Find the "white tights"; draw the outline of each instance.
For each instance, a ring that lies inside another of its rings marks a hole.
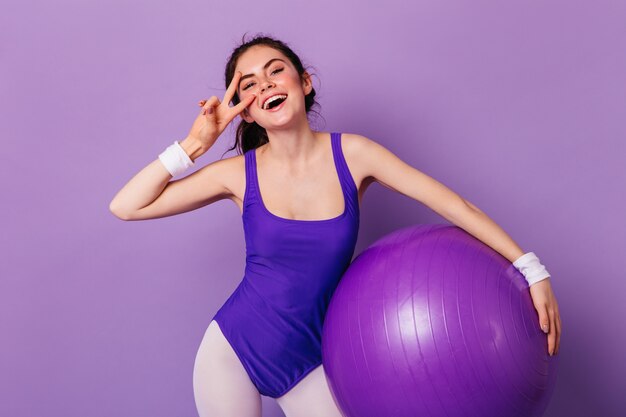
[[[221,331],[217,322],[211,320],[196,355],[193,374],[193,384],[196,406],[200,417],[261,417],[262,407],[261,395],[253,384],[240,361]],[[287,417],[343,417],[333,399],[329,389],[323,367],[320,365],[285,394],[275,400]]]

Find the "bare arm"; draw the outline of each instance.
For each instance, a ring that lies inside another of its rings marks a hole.
[[[175,181],[170,181],[172,177],[158,158],[157,158],[133,177],[115,196],[109,206],[111,212],[119,218],[125,220],[141,220],[164,217],[189,211],[230,196],[229,192],[222,180],[225,176],[222,172],[226,167],[225,161],[216,161],[186,177]],[[205,152],[198,141],[190,137],[180,142],[182,147],[193,161]]]
[[[141,220],[168,216],[192,210],[233,195],[225,185],[223,180],[231,173],[234,166],[231,162],[233,158],[214,162],[182,179],[169,182],[172,177],[158,158],[157,158],[133,177],[115,196],[109,206],[110,211],[119,218],[125,220]],[[228,107],[238,85],[241,74],[238,70],[230,83],[222,102],[215,96],[198,104],[203,108],[194,122],[189,134],[180,144],[189,157],[194,161],[212,146],[228,124],[249,105],[254,101],[255,96],[251,95],[233,107]]]
[[[486,214],[476,206],[440,182],[406,163],[386,148],[371,139],[356,134],[350,144],[359,148],[355,154],[360,155],[362,162],[367,168],[366,174],[372,177],[382,185],[422,203],[449,221],[465,230],[494,249],[512,262],[525,253],[519,246],[507,233]]]
[[[360,162],[365,168],[365,175],[371,177],[384,186],[421,202],[445,218],[474,236],[498,252],[512,263],[524,253],[517,243],[497,224],[480,209],[443,184],[406,163],[384,147],[369,139],[359,135],[353,135],[354,140],[352,144],[355,148],[355,154],[361,156]],[[558,304],[551,287],[550,278],[532,284],[529,289],[534,306],[538,313],[541,327],[548,335],[548,350],[551,356],[560,349],[561,322]]]

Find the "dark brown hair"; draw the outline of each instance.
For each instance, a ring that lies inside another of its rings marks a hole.
[[[271,37],[263,35],[257,35],[248,41],[245,41],[246,34],[242,38],[242,43],[234,49],[228,60],[225,70],[225,86],[228,87],[234,75],[238,59],[243,53],[253,46],[258,45],[268,46],[277,50],[286,56],[292,63],[303,81],[305,69],[300,59],[296,54],[286,43]],[[236,130],[235,142],[233,146],[226,151],[237,149],[238,154],[242,154],[251,149],[254,149],[268,142],[268,138],[266,130],[255,122],[249,123],[242,119]],[[308,114],[314,105],[320,106],[315,100],[316,90],[313,88],[309,94],[305,96],[305,109]],[[233,105],[236,105],[241,101],[236,91],[232,99]]]

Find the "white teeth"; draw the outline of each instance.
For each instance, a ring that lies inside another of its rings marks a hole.
[[[263,109],[268,109],[268,105],[275,100],[281,98],[285,98],[286,100],[287,96],[285,95],[275,95],[266,100],[263,105]]]

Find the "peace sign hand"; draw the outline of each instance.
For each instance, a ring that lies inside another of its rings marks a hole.
[[[256,99],[256,95],[252,94],[235,106],[230,107],[229,103],[232,99],[242,76],[241,72],[237,71],[234,76],[221,102],[216,96],[212,96],[209,100],[203,100],[198,103],[203,108],[194,122],[188,136],[194,137],[200,141],[204,149],[207,150],[211,147],[230,122]]]

